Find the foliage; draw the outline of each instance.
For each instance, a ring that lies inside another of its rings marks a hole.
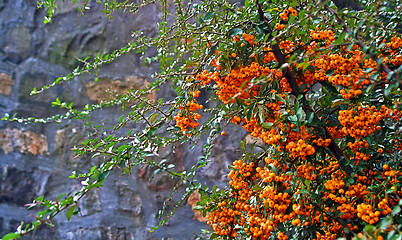
[[[45,119],[9,117],[5,119],[23,122],[43,122],[80,119],[88,126],[97,129],[90,121],[90,112],[109,106],[120,105],[125,109],[130,102],[131,108],[107,135],[95,135],[82,143],[81,147],[75,149],[78,156],[88,154],[104,157],[105,161],[87,173],[73,174],[71,178],[85,179],[81,190],[70,196],[61,196],[55,201],[38,198],[30,206],[45,206],[45,210],[39,213],[35,222],[29,226],[21,226],[17,232],[2,239],[8,239],[28,233],[43,223],[50,223],[57,214],[65,210],[68,218],[78,213],[76,206],[80,198],[93,188],[101,187],[111,170],[119,167],[129,175],[134,166],[151,165],[179,180],[172,194],[183,184],[188,189],[174,209],[192,192],[199,189],[202,199],[196,207],[206,215],[213,230],[210,238],[225,239],[334,239],[340,238],[371,239],[400,239],[402,219],[400,212],[402,189],[402,176],[400,160],[402,155],[401,96],[402,45],[400,1],[360,1],[358,9],[338,9],[336,1],[246,1],[242,6],[216,0],[197,2],[174,2],[174,14],[168,11],[168,3],[162,3],[166,16],[158,23],[159,35],[153,39],[138,33],[126,47],[107,55],[99,55],[93,60],[85,59],[84,66],[38,91],[34,88],[33,95],[85,73],[96,73],[99,67],[112,61],[123,54],[132,52],[145,53],[150,46],[157,48],[157,56],[142,59],[147,63],[159,61],[161,69],[148,89],[132,91],[108,101],[79,110],[74,108],[72,103],[63,103],[57,99],[53,104],[67,110],[66,114]],[[239,128],[238,124],[263,142],[249,145],[242,141],[243,157],[234,162],[228,177],[228,186],[224,189],[209,189],[196,179],[196,171],[207,164],[214,139],[223,128]],[[175,171],[174,166],[152,160],[159,149],[175,143],[204,144],[204,153],[191,168],[184,171]],[[178,95],[174,101],[149,101],[146,96],[164,84],[171,84]],[[124,8],[129,2],[99,1],[107,14],[119,9],[135,11],[146,3],[130,8]],[[132,122],[143,124],[143,131],[131,131],[118,136],[115,131]],[[200,94],[210,94],[213,107],[205,108],[197,99]],[[37,3],[49,8],[49,18],[56,6],[54,1],[48,0]],[[165,213],[164,209],[160,212],[168,217],[175,212]],[[162,218],[161,225],[165,223],[167,218]]]

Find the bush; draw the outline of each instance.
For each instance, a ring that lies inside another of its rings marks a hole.
[[[131,111],[121,117],[112,130],[117,130],[132,122],[144,124],[142,131],[131,131],[117,137],[112,131],[106,136],[88,139],[75,149],[78,156],[88,154],[103,155],[109,159],[85,174],[73,174],[71,178],[87,179],[81,190],[70,196],[62,196],[56,201],[38,198],[30,206],[46,206],[31,226],[22,226],[17,232],[6,235],[3,239],[17,238],[52,220],[59,212],[66,211],[68,218],[77,213],[77,203],[90,189],[101,187],[111,170],[120,167],[129,175],[133,167],[148,164],[157,168],[155,172],[166,171],[187,187],[186,192],[176,204],[177,208],[192,192],[199,191],[201,200],[195,208],[206,216],[212,229],[211,238],[228,239],[333,239],[341,238],[372,239],[401,239],[402,176],[400,160],[402,155],[401,96],[402,44],[400,20],[400,5],[398,1],[356,2],[352,8],[342,8],[339,1],[256,1],[233,4],[224,1],[174,2],[174,15],[167,11],[168,7],[164,1],[165,17],[158,23],[159,33],[155,39],[135,32],[132,41],[125,47],[112,53],[85,60],[83,67],[39,90],[33,89],[33,95],[85,73],[96,73],[100,67],[129,52],[143,53],[144,63],[159,62],[161,69],[148,88],[127,93],[81,110],[74,108],[72,104],[57,100],[52,104],[66,110],[65,115],[55,116],[45,121],[59,121],[67,119],[80,119],[89,126],[90,112],[109,106],[120,105],[124,110],[129,103]],[[234,162],[228,177],[228,185],[225,189],[209,188],[195,178],[197,171],[208,163],[213,140],[219,134],[229,138],[224,129],[241,127],[259,140],[252,144],[240,143],[244,155]],[[173,166],[152,160],[160,148],[183,142],[203,144],[205,152],[191,168],[183,171],[175,171]],[[177,95],[174,101],[151,101],[145,97],[165,84],[171,84]],[[128,2],[110,1],[103,3],[107,14],[115,10],[136,11],[143,6]],[[201,93],[216,103],[207,109],[197,100]],[[55,6],[54,1],[47,0],[39,3],[49,8],[48,23]],[[44,119],[10,117],[6,116],[7,120],[38,122]],[[147,57],[146,52],[151,47],[158,49],[155,56]],[[161,213],[168,217],[175,211],[166,213],[164,208]],[[163,218],[160,224],[164,224],[168,218]]]

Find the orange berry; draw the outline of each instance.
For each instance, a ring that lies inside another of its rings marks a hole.
[[[288,143],[289,148],[294,148],[298,146],[292,141],[293,142],[289,142],[289,145]]]
[[[226,134],[225,130],[224,132],[223,130],[221,133],[222,136],[225,136]]]

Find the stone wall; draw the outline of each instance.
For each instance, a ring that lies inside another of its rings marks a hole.
[[[97,84],[89,77],[79,77],[68,83],[55,87],[36,96],[28,96],[33,87],[39,87],[53,82],[56,78],[67,74],[79,63],[77,59],[92,55],[96,52],[106,53],[123,46],[129,41],[132,32],[140,29],[148,35],[156,35],[155,23],[161,16],[161,8],[157,5],[150,5],[136,14],[115,14],[113,21],[103,15],[95,3],[82,17],[76,9],[77,5],[71,3],[62,5],[56,13],[52,24],[43,25],[43,11],[36,9],[35,0],[0,0],[0,85],[0,117],[7,113],[16,113],[22,117],[30,116],[48,117],[61,111],[50,106],[57,96],[63,101],[72,101],[78,107],[97,102],[100,98],[107,97],[105,90],[111,88],[117,91],[134,88],[140,88],[153,80],[149,76],[158,69],[154,66],[142,66],[138,55],[132,54],[122,57],[112,65],[104,67],[100,73],[100,80]],[[23,237],[25,239],[190,239],[205,226],[205,219],[193,212],[191,207],[197,200],[197,195],[193,195],[186,205],[180,208],[168,224],[154,233],[148,231],[159,222],[155,216],[174,185],[168,176],[162,174],[150,179],[150,170],[146,166],[131,176],[120,176],[120,172],[113,172],[102,189],[96,189],[80,201],[81,214],[71,218],[69,223],[64,215],[56,217],[55,227],[42,227],[33,233]],[[52,199],[62,193],[70,193],[79,188],[81,183],[68,178],[73,170],[87,170],[96,160],[88,158],[73,158],[74,154],[69,149],[86,137],[81,123],[72,121],[60,124],[45,124],[23,125],[12,122],[0,121],[0,236],[11,231],[15,231],[21,221],[30,222],[33,218],[23,205],[42,195]],[[229,134],[225,137],[218,137],[212,156],[213,162],[201,170],[200,179],[211,185],[224,186],[228,170],[227,166],[239,155],[238,146],[234,144],[244,137],[234,133],[238,130],[225,129]],[[190,151],[180,144],[163,150],[161,155],[183,169],[193,163],[201,151],[200,147]],[[117,118],[122,114],[120,109],[109,109],[98,116],[100,121],[109,118]],[[163,89],[149,99],[174,97],[170,89]]]

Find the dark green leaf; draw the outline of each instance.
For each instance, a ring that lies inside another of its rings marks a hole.
[[[233,29],[229,32],[229,36],[232,37],[239,35],[241,35],[243,33],[242,29],[238,28],[235,28]]]
[[[102,182],[107,178],[110,173],[110,170],[105,170],[107,171],[102,172],[98,178],[98,179],[97,181],[101,183]]]
[[[215,13],[216,12],[210,12],[206,14],[204,18],[205,21],[210,20]]]

